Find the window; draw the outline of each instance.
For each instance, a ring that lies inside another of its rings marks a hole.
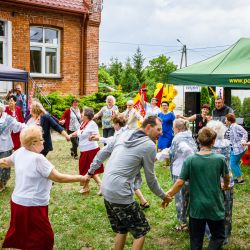
[[[60,77],[60,31],[56,29],[49,28],[43,27],[39,27],[32,26],[30,29],[30,71],[32,76],[43,77]]]
[[[6,40],[6,26],[4,21],[0,21],[0,64],[5,64],[5,55],[4,55]]]

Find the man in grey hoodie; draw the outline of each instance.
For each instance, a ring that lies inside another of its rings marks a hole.
[[[154,163],[156,155],[156,149],[155,142],[162,132],[161,119],[151,116],[144,120],[140,129],[134,131],[128,130],[114,137],[114,140],[100,151],[98,153],[94,159],[87,174],[85,176],[86,183],[93,175],[94,171],[100,167],[101,163],[109,157],[103,176],[102,183],[102,193],[104,197],[104,201],[108,216],[113,230],[116,234],[115,241],[115,250],[119,250],[124,249],[127,233],[129,232],[134,236],[133,249],[139,250],[142,249],[146,234],[150,229],[148,222],[138,204],[133,198],[135,179],[140,173],[140,169],[143,167],[147,183],[152,192],[162,199],[162,206],[164,207],[171,200],[161,188],[159,185],[154,172]]]

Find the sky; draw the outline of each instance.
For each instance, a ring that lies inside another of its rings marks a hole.
[[[102,22],[100,28],[100,63],[109,64],[111,57],[115,58],[124,63],[128,57],[132,57],[138,47],[139,46],[145,58],[145,67],[151,59],[163,54],[180,67],[181,55],[181,51],[184,43],[187,47],[187,66],[206,59],[224,50],[236,42],[242,37],[250,37],[250,5],[248,0],[161,0],[103,0]],[[250,90],[246,91],[239,90],[231,93],[240,97],[242,101],[246,97],[250,97]],[[177,42],[178,38],[181,43]]]
[[[132,57],[138,46],[139,46],[145,58],[145,65],[153,58],[163,54],[170,58],[176,65],[180,65],[182,44],[187,46],[187,63],[188,65],[205,59],[220,52],[236,42],[240,37],[250,37],[250,17],[249,13],[250,9],[250,5],[248,0],[203,0],[205,1],[197,0],[103,0],[102,20],[100,30],[100,63],[109,63],[111,57],[117,57],[120,61],[124,62],[128,57]],[[178,38],[182,43],[177,42]]]

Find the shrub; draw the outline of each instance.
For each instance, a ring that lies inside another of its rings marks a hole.
[[[107,96],[109,95],[113,95],[116,99],[116,104],[119,108],[120,112],[124,111],[126,107],[126,103],[128,98],[122,93],[118,91],[114,91],[116,92],[106,92],[108,93],[99,92],[86,96],[79,97],[78,99],[80,100],[79,107],[82,108],[87,107],[91,107],[94,109],[95,113],[99,111],[102,107],[106,105],[105,101]],[[46,96],[49,101],[51,102],[52,106],[52,112],[50,106],[41,95],[39,98],[44,107],[53,115],[57,117],[58,118],[60,118],[66,109],[71,106],[71,102],[74,97],[75,96],[70,95],[64,96],[60,95],[58,92],[54,92]]]

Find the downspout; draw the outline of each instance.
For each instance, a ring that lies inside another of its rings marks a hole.
[[[81,32],[82,37],[81,38],[81,70],[80,89],[80,95],[84,95],[86,91],[86,85],[85,87],[87,80],[87,57],[86,59],[87,54],[86,49],[87,51],[87,33],[88,19],[88,15],[89,14],[85,13],[82,19]]]

